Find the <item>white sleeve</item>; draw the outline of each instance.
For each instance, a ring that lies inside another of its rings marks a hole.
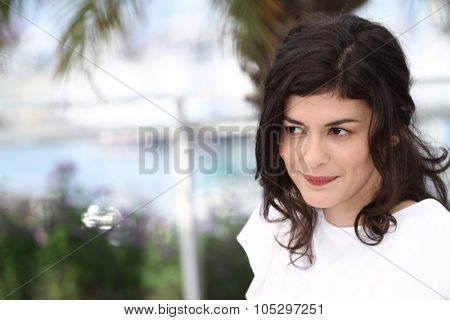
[[[244,249],[247,256],[254,275],[253,280],[245,296],[248,299],[258,299],[259,297],[275,253],[281,248],[275,240],[275,236],[277,233],[277,223],[268,223],[260,213],[262,209],[262,202],[260,202],[253,211],[249,219],[243,228],[237,236],[237,240]]]

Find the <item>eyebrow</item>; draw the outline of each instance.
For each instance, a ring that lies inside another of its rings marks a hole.
[[[345,119],[341,119],[325,124],[325,127],[328,127],[340,125],[344,123],[355,122],[363,122],[361,121],[356,119],[348,118],[343,118]],[[284,116],[284,119],[289,122],[300,125],[306,127],[308,127],[300,121]]]

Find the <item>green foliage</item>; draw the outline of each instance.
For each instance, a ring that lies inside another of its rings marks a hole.
[[[52,187],[54,198],[46,201],[42,200],[45,213],[44,218],[37,218],[43,213],[29,200],[14,200],[6,206],[4,202],[0,208],[0,297],[11,299],[140,299],[145,298],[160,299],[181,297],[180,269],[173,230],[163,225],[156,219],[138,213],[128,218],[120,227],[100,236],[97,231],[83,227],[81,221],[81,215],[86,209],[85,205],[78,207],[70,204],[72,170],[66,166],[55,175]],[[158,231],[154,234],[147,230],[151,228]],[[164,243],[159,239],[167,239]]]
[[[34,259],[38,246],[30,233],[3,214],[0,214],[0,256],[2,261],[0,264],[0,293],[1,297],[14,290],[21,284],[29,280],[30,275],[34,274],[36,267]],[[12,297],[28,299],[33,296],[31,288],[24,288],[19,294]]]
[[[81,222],[82,213],[86,211],[86,205],[80,205],[80,200],[74,201],[75,196],[90,204],[89,199],[81,189],[73,184],[74,166],[66,164],[59,167],[52,177],[49,191],[50,197],[39,201],[38,205],[29,199],[17,199],[0,202],[0,298],[17,299],[182,299],[182,285],[180,261],[175,226],[168,225],[159,217],[151,213],[135,213],[118,226],[102,236],[95,230],[84,227]],[[199,246],[205,299],[242,299],[252,277],[245,253],[234,238],[247,219],[243,216],[226,216],[222,218],[216,218],[214,231],[199,234]]]
[[[103,236],[98,237],[59,263],[60,259],[89,240],[97,235],[95,231],[87,229],[81,230],[80,224],[78,232],[73,232],[74,226],[69,223],[52,226],[48,233],[45,243],[41,245],[34,238],[31,232],[23,226],[17,225],[2,211],[1,216],[2,231],[0,235],[0,255],[2,259],[0,266],[0,295],[4,298],[20,286],[37,275],[42,274],[25,286],[7,297],[11,299],[138,299],[147,298],[160,299],[181,297],[181,283],[178,277],[179,273],[179,264],[178,257],[174,250],[175,242],[164,244],[175,254],[165,255],[161,248],[156,247],[150,236],[142,246],[126,243],[117,245],[113,245]]]
[[[175,237],[172,236],[166,241],[161,241],[161,239],[151,242],[149,250],[146,250],[144,256],[144,263],[142,264],[141,273],[143,284],[150,289],[144,296],[145,299],[182,299],[182,295],[181,291],[182,283],[179,257],[179,253],[176,249]],[[161,264],[161,255],[166,259],[174,263]]]
[[[74,6],[72,1],[66,1],[62,3],[61,8],[62,10],[70,8],[70,20],[65,28],[59,44],[59,52],[61,53],[57,68],[57,75],[61,76],[68,73],[77,67],[88,71],[88,67],[93,67],[86,62],[94,63],[96,57],[100,54],[102,45],[110,44],[114,37],[115,33],[125,36],[127,32],[127,25],[138,18],[141,18],[144,11],[142,7],[143,2],[139,0],[124,1],[118,0],[106,0],[102,1],[84,0],[80,0]]]
[[[201,234],[199,244],[202,255],[203,281],[205,299],[218,299],[222,300],[235,299],[244,299],[244,296],[253,277],[253,275],[244,251],[236,240],[236,235],[244,224],[247,218],[243,216],[230,215],[220,218],[216,218],[216,227],[214,232]]]

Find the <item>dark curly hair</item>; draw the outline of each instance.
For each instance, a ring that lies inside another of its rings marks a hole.
[[[388,211],[403,200],[421,201],[427,198],[434,198],[448,209],[447,188],[441,176],[449,167],[448,148],[441,147],[439,156],[423,138],[415,123],[415,104],[410,94],[411,78],[404,53],[395,37],[383,26],[352,14],[345,14],[334,17],[323,14],[313,14],[304,19],[290,31],[278,47],[273,61],[265,79],[261,114],[256,137],[256,155],[257,169],[255,177],[263,188],[263,217],[270,222],[290,220],[289,241],[287,245],[279,244],[289,250],[291,263],[306,255],[311,267],[315,259],[311,245],[313,233],[317,222],[317,211],[305,202],[300,192],[291,179],[278,151],[285,103],[289,95],[309,96],[315,94],[331,93],[341,98],[364,100],[372,110],[372,116],[368,139],[370,154],[374,164],[381,177],[381,186],[370,203],[363,207],[355,219],[354,228],[359,240],[369,245],[378,245],[390,229],[391,223],[396,227],[398,222]],[[282,214],[281,219],[269,219],[270,205]],[[361,236],[357,225],[362,225],[367,239]],[[393,136],[397,136],[399,141],[396,145],[391,144]],[[299,255],[294,261],[293,255]]]

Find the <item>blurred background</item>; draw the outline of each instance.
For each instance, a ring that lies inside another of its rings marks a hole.
[[[259,110],[261,74],[267,70],[275,45],[299,15],[309,11],[350,12],[383,23],[397,35],[406,53],[414,79],[412,91],[416,104],[419,126],[433,144],[450,146],[450,6],[439,0],[358,0],[352,1],[292,0],[168,0],[75,0],[0,0],[0,298],[18,299],[243,299],[252,278],[246,255],[235,238],[260,198],[261,190],[254,178],[254,137]],[[205,151],[195,136],[201,126],[210,130],[208,151],[203,157],[210,169],[199,167],[198,157]],[[172,132],[187,126],[193,128],[194,137],[184,138]],[[193,170],[174,170],[174,160],[178,161]],[[177,151],[189,149],[193,157]]]

